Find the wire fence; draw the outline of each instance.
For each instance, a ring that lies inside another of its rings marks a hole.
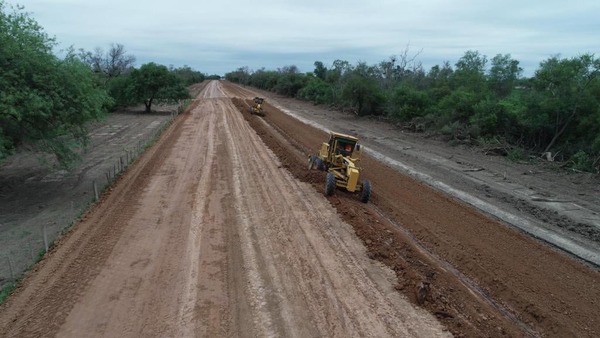
[[[85,212],[94,203],[99,200],[104,190],[110,188],[117,178],[123,174],[158,138],[162,133],[186,107],[190,101],[186,101],[179,104],[169,117],[148,134],[140,139],[135,145],[127,148],[116,158],[98,165],[103,167],[104,177],[100,176],[93,180],[89,188],[91,198],[86,201],[72,201],[67,205],[49,205],[48,208],[54,212],[59,211],[61,218],[38,226],[27,226],[20,230],[15,239],[16,243],[8,248],[0,248],[0,301],[14,286],[19,279],[52,248],[54,242],[70,228]]]

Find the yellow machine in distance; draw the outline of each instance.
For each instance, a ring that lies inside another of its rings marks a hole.
[[[255,114],[260,116],[264,116],[265,115],[263,110],[262,105],[264,101],[264,98],[259,97],[255,97],[253,100],[254,103],[250,109],[251,114]]]
[[[335,132],[331,132],[329,141],[322,144],[318,155],[310,155],[308,161],[308,168],[327,171],[325,186],[325,194],[329,196],[333,194],[336,187],[343,188],[350,192],[359,192],[361,201],[365,203],[369,201],[371,193],[371,185],[368,180],[360,181],[360,173],[361,169],[355,165],[359,161],[360,155],[360,146],[356,137]]]

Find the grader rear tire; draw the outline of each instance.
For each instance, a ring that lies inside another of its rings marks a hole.
[[[316,158],[314,162],[315,164],[316,169],[323,171],[327,170],[326,169],[326,167],[324,161],[320,158],[316,156],[315,156]]]
[[[325,194],[326,196],[330,196],[334,193],[336,185],[335,176],[333,173],[328,173],[326,177],[325,188]]]
[[[367,180],[363,182],[363,186],[361,191],[360,200],[360,201],[364,203],[368,203],[369,200],[371,195],[371,186],[370,181]]]

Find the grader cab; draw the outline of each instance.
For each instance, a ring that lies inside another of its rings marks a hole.
[[[365,203],[369,201],[371,193],[371,185],[368,180],[360,181],[360,168],[355,165],[359,161],[360,155],[360,145],[357,138],[352,136],[339,133],[331,132],[329,141],[322,144],[318,154],[309,156],[308,169],[317,169],[327,171],[325,186],[325,194],[329,196],[332,195],[337,187],[342,188],[350,192],[356,192],[360,194],[360,200]]]

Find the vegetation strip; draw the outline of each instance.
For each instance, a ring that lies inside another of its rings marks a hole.
[[[224,75],[229,81],[332,107],[361,116],[369,115],[386,118],[414,131],[439,133],[454,144],[473,144],[488,145],[514,161],[525,160],[532,156],[562,162],[573,170],[600,173],[600,89],[600,58],[590,53],[568,58],[554,56],[542,61],[532,77],[523,77],[519,62],[509,54],[498,54],[490,58],[475,50],[468,50],[453,66],[448,61],[426,70],[407,47],[402,55],[394,56],[375,65],[359,62],[354,65],[344,60],[335,60],[329,68],[322,61],[315,61],[313,72],[303,73],[295,66],[287,66],[274,70],[240,68]]]

